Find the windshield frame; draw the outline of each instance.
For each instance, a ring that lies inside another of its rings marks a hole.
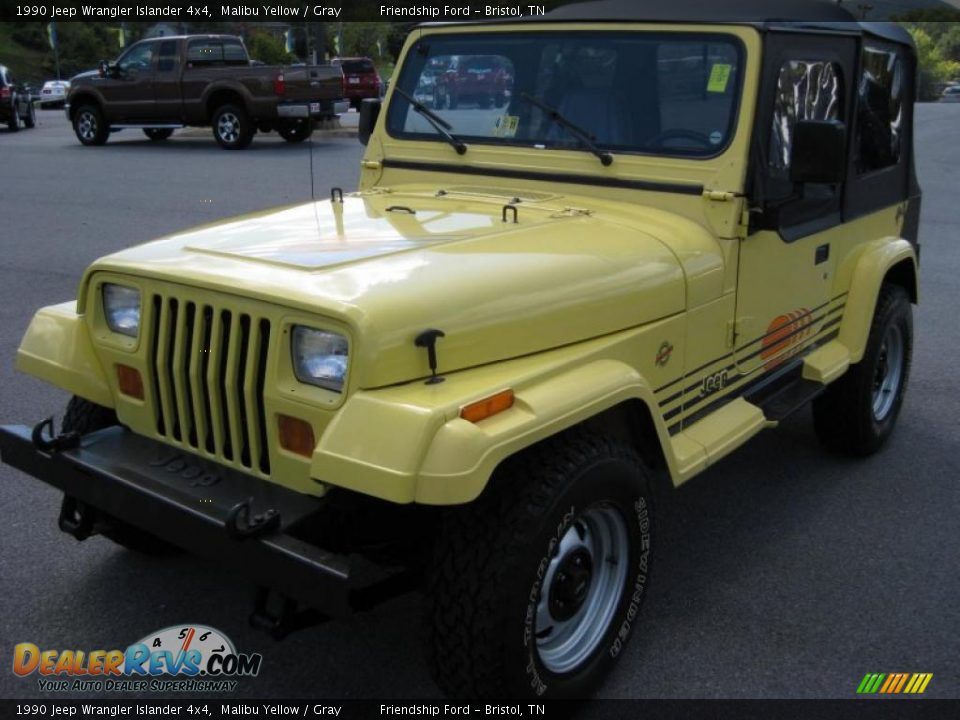
[[[718,158],[729,150],[740,128],[748,61],[747,50],[743,38],[728,29],[709,30],[653,28],[649,26],[627,30],[602,28],[574,29],[567,27],[524,29],[525,34],[538,36],[567,35],[630,37],[643,36],[683,41],[727,42],[736,52],[737,69],[727,127],[723,142],[708,152],[700,153],[666,147],[656,151],[612,145],[597,141],[597,148],[619,157],[706,161]],[[453,38],[492,43],[498,35],[517,36],[521,32],[514,30],[498,30],[492,31],[467,31],[424,33],[412,42],[406,51],[399,74],[395,75],[397,85],[413,95],[408,85],[412,84],[411,74],[416,72],[414,59],[420,46],[437,40],[446,42]],[[399,128],[401,112],[414,112],[412,106],[405,98],[391,92],[383,129],[391,139],[403,141],[443,142],[443,138],[431,132],[406,131]],[[458,133],[458,137],[470,146],[526,149],[536,148],[544,151],[591,152],[586,146],[544,145],[527,140],[518,141],[503,137],[487,137]],[[479,54],[474,52],[462,52],[463,56]]]

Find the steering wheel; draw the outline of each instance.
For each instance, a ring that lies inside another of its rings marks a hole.
[[[693,141],[699,144],[705,149],[711,149],[716,147],[718,143],[714,143],[704,134],[696,131],[685,129],[671,129],[657,134],[647,142],[648,146],[659,148],[663,148],[665,142],[672,140],[684,139]]]

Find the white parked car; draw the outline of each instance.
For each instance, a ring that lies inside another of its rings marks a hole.
[[[52,80],[44,83],[40,93],[40,97],[41,107],[56,105],[62,105],[65,101],[70,85],[69,81],[61,80]]]
[[[956,85],[950,85],[943,90],[941,96],[941,102],[960,102],[960,84]]]

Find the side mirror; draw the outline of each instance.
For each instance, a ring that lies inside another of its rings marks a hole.
[[[366,98],[362,100],[360,108],[360,115],[358,123],[358,139],[363,145],[367,145],[375,127],[382,105],[382,100],[378,98]]]
[[[794,127],[790,168],[790,180],[796,184],[812,183],[835,184],[843,181],[846,165],[846,125],[838,121],[799,120]]]

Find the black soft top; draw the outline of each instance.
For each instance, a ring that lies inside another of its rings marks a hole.
[[[480,24],[499,24],[505,22],[619,22],[708,23],[750,25],[761,31],[784,29],[818,32],[836,32],[871,35],[913,47],[913,42],[909,33],[897,24],[885,22],[860,22],[846,9],[832,0],[669,0],[596,0],[563,5],[541,16],[529,15],[523,17],[480,22]]]

